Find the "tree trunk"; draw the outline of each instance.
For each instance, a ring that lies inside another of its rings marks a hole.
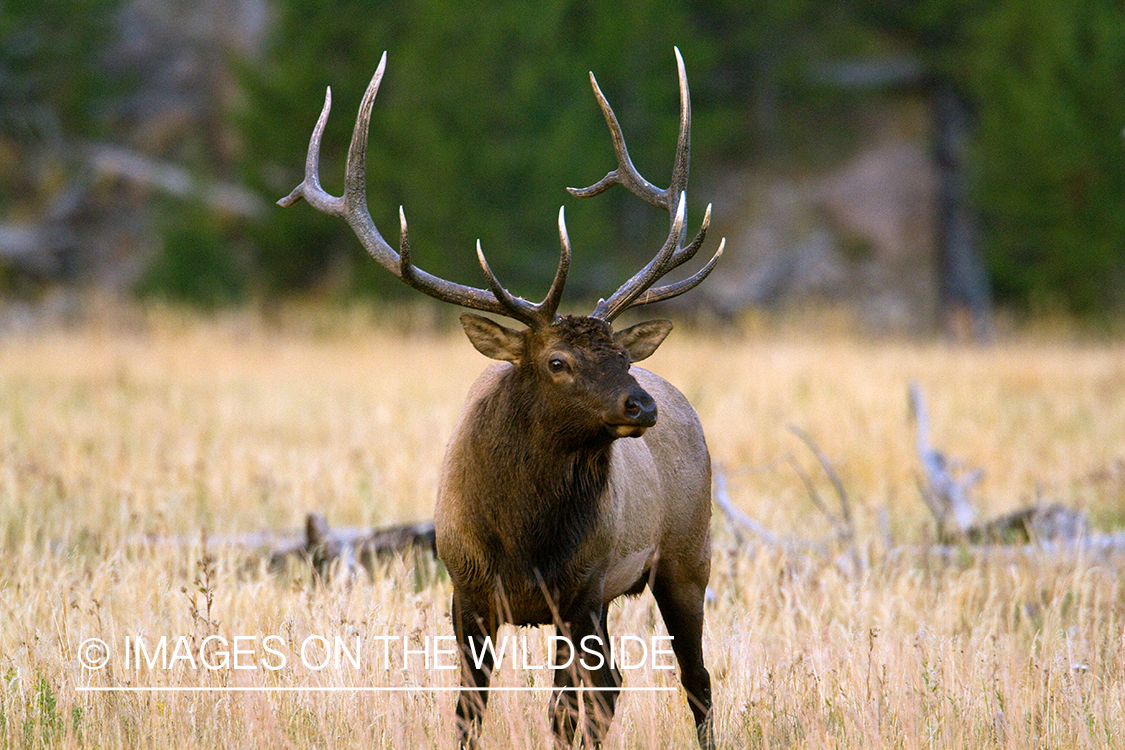
[[[972,133],[972,113],[969,105],[949,81],[941,80],[934,87],[932,102],[936,142],[935,159],[938,182],[938,264],[941,301],[945,328],[955,338],[982,341],[989,338],[991,331],[991,299],[987,274],[980,251],[976,213],[967,195],[966,154]]]

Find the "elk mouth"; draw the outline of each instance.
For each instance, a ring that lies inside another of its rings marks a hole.
[[[616,424],[606,423],[606,428],[610,435],[616,438],[635,437],[633,438],[641,437],[651,425],[645,425],[632,423]]]

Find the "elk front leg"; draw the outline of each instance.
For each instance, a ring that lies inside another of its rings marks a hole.
[[[568,748],[572,746],[579,716],[579,702],[576,688],[580,681],[576,663],[577,653],[570,629],[559,625],[554,662],[555,673],[553,682],[555,689],[552,694],[549,706],[549,712],[556,748]]]
[[[609,656],[609,639],[606,624],[606,607],[599,606],[593,610],[588,610],[560,628],[563,639],[557,640],[555,686],[551,705],[552,727],[555,733],[557,746],[568,747],[572,744],[579,718],[579,700],[576,688],[581,684],[594,689],[587,692],[584,699],[586,714],[583,732],[586,746],[599,748],[612,721],[621,684],[620,673],[611,666]]]
[[[614,715],[622,681],[620,672],[610,661],[611,646],[607,628],[608,608],[603,605],[599,617],[594,625],[594,635],[601,646],[600,661],[595,656],[589,655],[589,666],[598,668],[588,670],[587,684],[597,689],[587,693],[585,697],[588,730],[587,734],[594,742],[595,747],[599,745],[608,731]]]
[[[455,591],[452,603],[452,612],[456,638],[461,650],[461,686],[456,709],[459,744],[461,748],[475,748],[488,698],[488,688],[493,667],[493,651],[485,641],[494,642],[497,630],[494,617],[478,612],[462,600]]]

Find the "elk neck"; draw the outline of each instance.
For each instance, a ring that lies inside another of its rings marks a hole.
[[[488,537],[487,548],[494,551],[493,562],[502,576],[508,571],[526,576],[534,570],[548,583],[558,578],[597,525],[600,511],[599,502],[608,486],[613,440],[602,431],[591,432],[581,439],[572,428],[543,411],[533,380],[516,367],[503,377],[494,390],[479,402],[472,416],[468,446],[473,468],[467,473],[464,497],[481,523],[479,527]]]

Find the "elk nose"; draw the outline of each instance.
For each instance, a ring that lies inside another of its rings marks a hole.
[[[624,393],[620,403],[622,414],[631,422],[640,426],[650,427],[655,424],[657,417],[657,409],[655,401],[645,390],[638,388]]]

